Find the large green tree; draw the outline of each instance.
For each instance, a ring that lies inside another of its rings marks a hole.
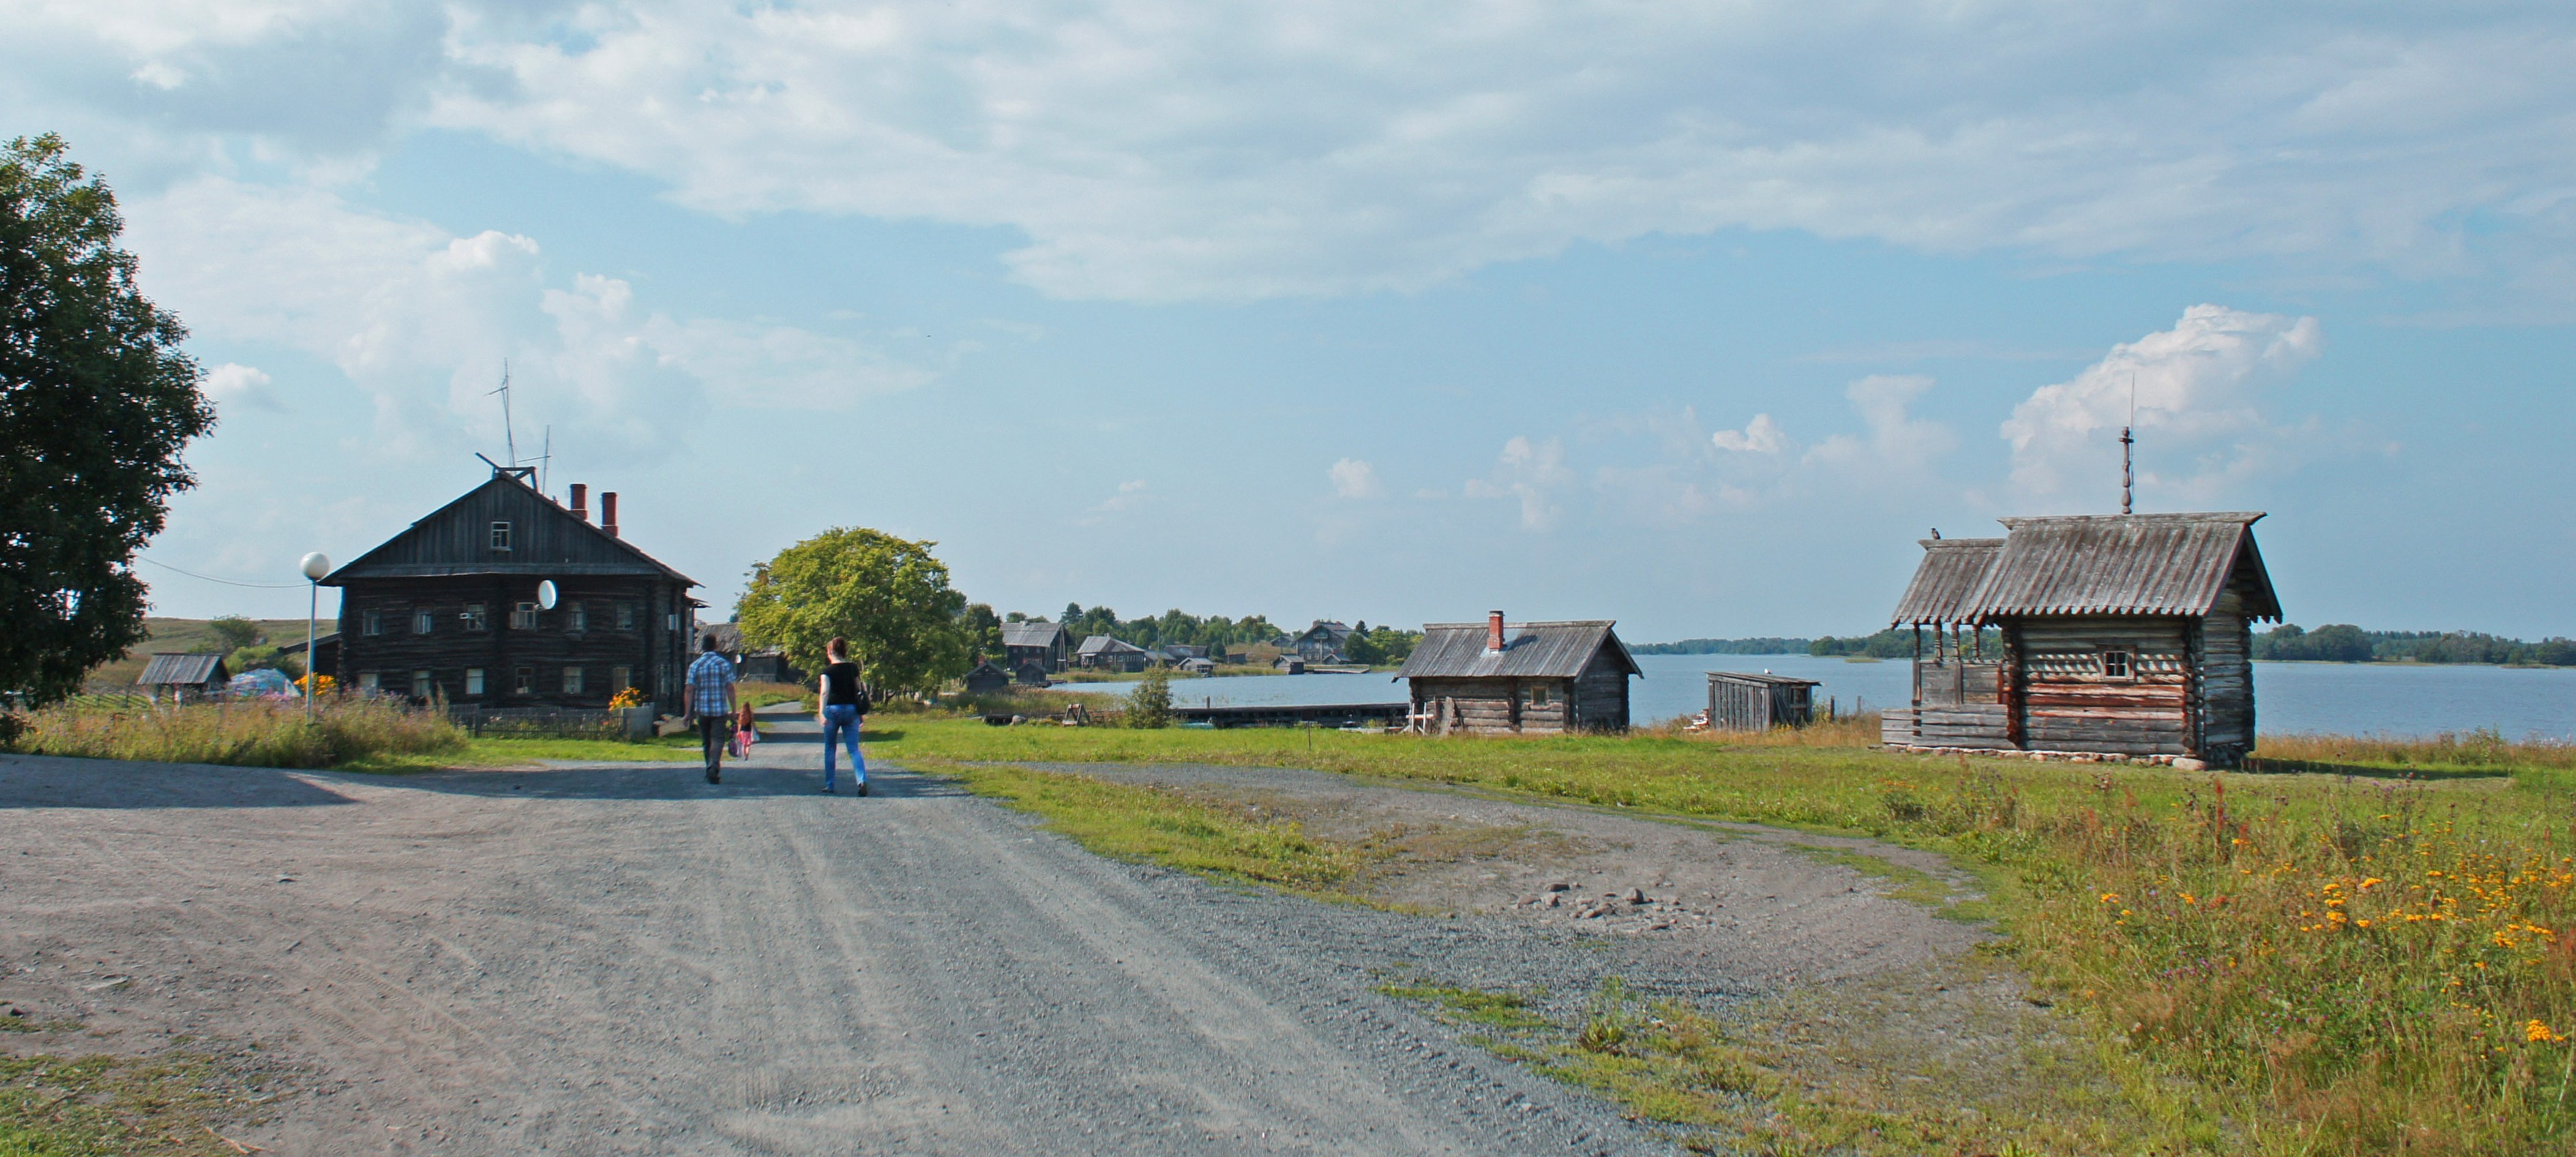
[[[782,649],[794,663],[809,670],[821,667],[826,643],[835,635],[847,637],[872,686],[882,689],[930,690],[972,667],[975,642],[964,615],[966,598],[952,587],[948,570],[931,552],[934,542],[905,540],[868,528],[836,528],[784,549],[769,562],[756,566],[735,614],[747,643]]]
[[[145,585],[132,571],[133,555],[164,526],[168,497],[195,482],[180,458],[186,442],[211,430],[216,416],[199,389],[200,369],[180,348],[187,333],[174,315],[155,306],[136,288],[136,259],[116,245],[122,226],[112,191],[66,158],[67,145],[51,134],[0,146],[0,625],[0,691],[16,691],[37,705],[67,697],[91,667],[119,656],[144,638]]]

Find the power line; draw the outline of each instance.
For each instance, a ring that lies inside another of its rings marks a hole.
[[[290,589],[306,585],[302,583],[272,584],[248,583],[211,577],[166,564],[160,563],[156,560],[137,555],[138,560],[189,577],[209,582],[230,586],[259,589]]]

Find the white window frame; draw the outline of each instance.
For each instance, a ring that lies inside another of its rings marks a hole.
[[[464,693],[468,696],[479,697],[485,694],[486,686],[486,673],[484,668],[466,668],[464,675]]]
[[[613,686],[611,690],[612,695],[621,692],[633,686],[632,675],[632,668],[625,666],[613,666],[611,670],[610,682]]]
[[[515,630],[536,630],[539,625],[539,605],[533,601],[517,602],[513,610],[510,627]]]
[[[383,617],[381,609],[370,608],[361,611],[361,635],[365,637],[375,637],[382,635]]]
[[[2135,678],[2137,669],[2136,656],[2131,652],[2123,650],[2106,650],[2099,653],[2097,659],[2097,671],[2104,680],[2129,680]]]
[[[529,665],[522,665],[514,669],[513,695],[528,696],[536,693],[536,667]]]
[[[466,631],[473,632],[480,632],[488,630],[489,624],[487,604],[479,602],[465,604],[460,618]]]
[[[412,633],[416,635],[425,635],[433,633],[435,616],[431,610],[424,608],[417,608],[412,613]]]
[[[586,683],[584,667],[579,666],[566,666],[562,673],[562,690],[565,695],[578,695],[584,693]]]
[[[427,670],[415,670],[412,674],[412,695],[425,701],[435,697],[436,689],[433,673]]]
[[[381,678],[379,673],[373,672],[364,672],[359,675],[358,680],[360,689],[363,693],[370,694],[378,693],[381,688]]]
[[[622,631],[634,630],[637,619],[636,605],[622,600],[616,604],[616,629]]]
[[[490,550],[500,553],[507,553],[513,551],[513,527],[511,522],[497,520],[490,523]]]
[[[588,615],[586,603],[576,600],[567,604],[568,616],[567,630],[574,633],[585,633],[588,628]]]

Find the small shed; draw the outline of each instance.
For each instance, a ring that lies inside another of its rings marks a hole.
[[[1774,674],[1708,671],[1708,725],[1712,730],[1735,731],[1765,731],[1775,727],[1802,726],[1811,721],[1813,692],[1819,682]]]
[[[1049,683],[1049,672],[1043,664],[1034,660],[1025,660],[1017,663],[1012,672],[1013,681],[1021,686],[1036,687],[1046,687]]]
[[[1306,661],[1302,656],[1294,654],[1283,654],[1272,663],[1273,667],[1282,674],[1299,675],[1306,673]]]
[[[209,698],[225,689],[231,676],[220,654],[155,653],[137,681],[156,702],[164,690],[169,691],[176,702],[185,703],[192,695],[200,699]]]
[[[963,677],[964,688],[968,693],[981,695],[999,692],[1008,687],[1011,682],[1011,676],[993,663],[988,661],[980,663]]]
[[[2250,530],[2260,512],[2006,518],[2004,539],[1923,540],[1923,560],[1893,615],[1894,626],[1912,627],[1916,639],[1912,705],[1882,715],[1882,739],[1888,746],[2117,756],[2232,768],[2250,751],[2256,738],[2250,624],[2283,614]],[[2000,646],[1987,652],[1988,627]]]
[[[1195,675],[1213,675],[1215,667],[1213,661],[1202,657],[1186,658],[1178,663],[1178,668],[1185,673]]]
[[[1396,678],[1409,681],[1412,715],[1425,719],[1433,732],[1554,734],[1587,731],[1625,731],[1630,725],[1629,678],[1644,674],[1608,620],[1508,624],[1498,610],[1484,623],[1430,624]]]

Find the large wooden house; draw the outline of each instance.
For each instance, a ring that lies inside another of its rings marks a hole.
[[[1644,674],[1607,620],[1507,624],[1498,610],[1485,623],[1430,624],[1396,677],[1409,683],[1412,715],[1434,733],[1547,734],[1592,731],[1624,731],[1630,726],[1629,678]]]
[[[601,522],[590,522],[584,485],[572,486],[570,510],[536,490],[526,469],[497,468],[490,479],[320,580],[342,590],[337,678],[345,689],[497,708],[550,706],[603,707],[622,690],[634,686],[663,713],[679,712],[685,666],[695,651],[695,582],[620,537],[615,493],[601,494]],[[553,608],[541,607],[540,584],[550,581],[557,592]]]
[[[2279,619],[2282,613],[2250,529],[2260,512],[2005,518],[2006,538],[1923,540],[1924,556],[1892,619],[1916,633],[1912,706],[1883,713],[1882,738],[1889,747],[2117,756],[2213,767],[2236,767],[2255,743],[2255,702],[2250,658],[2252,622]]]
[[[1005,622],[1001,628],[1005,666],[1013,670],[1034,662],[1046,674],[1061,673],[1065,668],[1073,648],[1069,635],[1062,625],[1045,619],[1035,619],[1019,622]]]

